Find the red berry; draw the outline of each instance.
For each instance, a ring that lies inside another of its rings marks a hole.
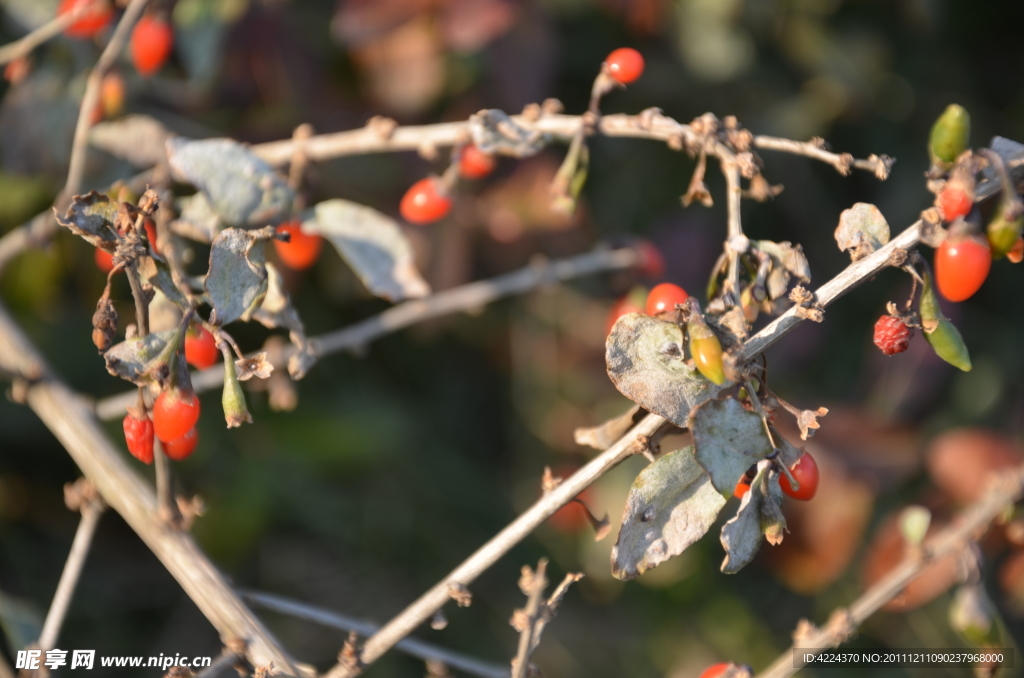
[[[101,85],[100,105],[106,118],[111,118],[115,117],[123,111],[125,96],[125,84],[121,75],[115,72],[111,72],[104,76]]]
[[[168,458],[178,461],[183,460],[192,454],[197,445],[198,437],[196,429],[193,427],[183,435],[170,441],[162,442],[163,449]]]
[[[200,401],[194,392],[188,392],[175,388],[160,393],[154,404],[152,412],[155,436],[163,442],[174,440],[183,436],[193,427],[199,418],[200,410]]]
[[[662,313],[674,311],[677,304],[683,304],[689,297],[685,290],[677,285],[670,283],[661,283],[653,288],[648,295],[646,303],[646,310],[649,316],[657,316]]]
[[[199,326],[188,330],[185,337],[185,358],[188,363],[199,369],[207,369],[218,361],[221,355],[216,345],[215,336],[203,327]]]
[[[578,532],[588,526],[587,509],[577,501],[571,501],[553,514],[548,520],[548,525],[560,532],[569,534]],[[554,475],[563,478],[571,476],[577,469],[572,467],[563,467],[555,470]],[[592,491],[587,487],[576,497],[585,502],[591,502]]]
[[[92,7],[85,12],[80,18],[65,29],[64,33],[70,37],[87,39],[94,36],[109,24],[113,16],[113,10],[108,2],[94,2],[94,0],[61,0],[56,14],[60,16],[76,10],[81,6],[92,3]]]
[[[144,227],[148,241],[153,250],[157,254],[161,254],[157,244],[157,233],[155,223],[149,219],[144,220]]]
[[[449,211],[453,201],[443,190],[438,179],[434,177],[428,177],[417,182],[410,187],[403,197],[400,204],[400,213],[406,221],[416,224],[425,224],[434,222],[444,217]]]
[[[140,18],[133,29],[130,41],[130,52],[133,64],[140,75],[146,77],[155,73],[164,65],[171,53],[173,45],[173,30],[168,22],[159,16],[147,15]]]
[[[935,267],[935,279],[939,291],[946,299],[956,302],[968,299],[981,287],[988,275],[991,265],[991,250],[986,240],[976,237],[967,237],[954,242],[952,238],[947,238],[936,251],[934,263]]]
[[[130,412],[123,420],[123,427],[125,438],[129,452],[135,457],[146,464],[152,463],[153,459],[154,431],[153,423],[148,416],[142,419],[136,419]]]
[[[322,245],[322,237],[315,234],[308,234],[303,232],[299,221],[292,221],[277,226],[277,233],[289,233],[290,241],[286,243],[278,240],[273,241],[276,252],[281,261],[289,268],[296,270],[304,270],[310,268],[318,258]]]
[[[875,323],[873,343],[886,355],[892,355],[901,353],[907,350],[912,333],[912,329],[905,324],[903,320],[898,317],[890,315],[884,315]]]
[[[610,334],[615,324],[620,317],[632,313],[644,313],[647,293],[647,290],[641,286],[636,286],[628,293],[614,303],[609,313],[606,325],[606,335]]]
[[[812,456],[805,452],[800,458],[790,469],[791,473],[799,485],[799,490],[794,490],[787,477],[784,473],[780,479],[781,488],[785,494],[802,501],[809,501],[815,496],[819,482],[819,472],[818,467]]]
[[[114,267],[113,254],[101,248],[96,248],[94,255],[96,266],[105,273],[109,273]]]
[[[957,217],[964,216],[970,213],[973,205],[971,198],[959,187],[947,184],[940,193],[936,200],[936,204],[942,211],[945,222],[953,222]]]
[[[1019,237],[1011,249],[1006,254],[1007,259],[1012,263],[1016,264],[1024,260],[1024,237]]]
[[[604,63],[608,73],[613,79],[622,84],[629,84],[637,80],[643,73],[645,64],[643,56],[637,50],[630,48],[619,48],[610,53]]]
[[[660,278],[664,275],[665,267],[665,261],[659,249],[652,243],[646,240],[642,240],[637,243],[635,247],[639,257],[638,270],[642,275],[648,278]]]
[[[475,145],[470,144],[463,147],[460,154],[459,161],[459,170],[462,177],[468,179],[479,179],[487,176],[494,170],[496,163],[494,157],[479,150]]]
[[[715,664],[709,667],[701,674],[700,678],[719,678],[726,673],[733,664],[724,662],[722,663]]]
[[[29,74],[31,70],[31,63],[27,57],[19,57],[8,62],[4,69],[4,79],[13,84],[17,84],[26,78]]]
[[[744,475],[737,483],[734,489],[734,497],[741,499],[751,488],[749,479]]]

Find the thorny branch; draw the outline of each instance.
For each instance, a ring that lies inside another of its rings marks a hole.
[[[255,606],[345,631],[352,631],[368,637],[378,630],[379,626],[370,622],[352,618],[336,612],[273,594],[253,591],[243,591],[242,595],[244,599]],[[459,671],[482,678],[509,678],[509,672],[507,668],[453,651],[412,637],[407,637],[396,644],[395,648],[412,656],[428,661],[439,661]]]
[[[512,678],[525,678],[537,673],[530,663],[530,658],[539,644],[545,626],[555,615],[555,611],[572,583],[580,580],[584,576],[579,573],[568,573],[548,600],[544,600],[543,595],[548,583],[546,576],[547,559],[541,558],[535,571],[528,566],[523,566],[518,586],[527,597],[527,603],[524,608],[515,610],[510,623],[520,634],[519,644],[516,656],[512,660]]]
[[[65,487],[65,501],[69,509],[81,511],[81,518],[72,545],[37,643],[38,647],[45,651],[53,648],[56,642],[90,548],[95,531],[105,506],[92,484],[83,479]]]
[[[613,250],[602,250],[551,261],[540,260],[520,270],[490,279],[471,283],[396,305],[377,315],[344,328],[312,338],[308,341],[317,355],[323,356],[347,350],[358,351],[376,339],[414,324],[445,315],[480,308],[500,298],[523,293],[542,286],[600,272],[632,268],[638,264],[638,254],[632,247]],[[124,416],[125,408],[135,400],[135,391],[106,398],[96,403],[96,413],[102,420],[110,420]],[[219,387],[224,379],[223,364],[192,375],[192,385],[197,393]],[[285,366],[293,348],[272,356],[275,369]]]
[[[998,478],[993,477],[993,487],[974,504],[966,509],[947,527],[925,542],[921,549],[915,549],[898,565],[848,607],[835,610],[824,627],[818,629],[804,621],[794,635],[794,647],[811,653],[840,645],[853,635],[859,625],[884,605],[895,597],[929,565],[951,552],[964,548],[981,536],[990,523],[1024,495],[1024,465],[1009,472],[1002,472]],[[769,668],[757,675],[757,678],[786,678],[800,670],[792,648],[778,657]]]

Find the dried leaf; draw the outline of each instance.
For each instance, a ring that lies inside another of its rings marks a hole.
[[[521,158],[536,154],[543,148],[547,140],[543,134],[523,128],[504,112],[496,108],[482,111],[470,117],[469,126],[474,145],[484,153],[508,155]]]
[[[289,339],[297,350],[288,360],[288,370],[292,379],[301,379],[316,362],[318,357],[315,351],[308,341],[303,324],[292,304],[289,296],[285,290],[282,276],[273,264],[267,262],[268,284],[267,293],[259,309],[254,312],[253,318],[268,328],[282,327],[289,330]]]
[[[223,227],[223,223],[204,193],[198,192],[191,196],[185,197],[178,201],[180,215],[174,224],[173,230],[194,240],[210,244]]]
[[[183,310],[188,310],[190,306],[188,299],[175,284],[167,265],[148,256],[137,259],[139,273],[147,282],[162,293],[165,298]]]
[[[294,194],[285,181],[265,162],[240,143],[230,139],[191,140],[176,136],[166,142],[168,160],[175,179],[193,184],[204,192],[215,211],[226,223],[241,226],[254,226],[278,219],[290,210],[294,199]]]
[[[626,412],[595,427],[582,427],[574,430],[574,439],[577,444],[584,445],[600,450],[604,450],[609,448],[634,426],[641,409],[640,405],[635,405]]]
[[[153,332],[142,338],[128,339],[111,347],[104,355],[106,367],[110,374],[138,384],[148,383],[150,370],[160,361],[168,346],[175,338],[178,330],[167,330],[160,332]]]
[[[686,427],[694,407],[716,396],[721,389],[687,364],[683,357],[683,333],[677,324],[638,314],[627,314],[618,320],[606,342],[606,361],[608,374],[618,390],[645,409],[668,419],[680,427]]]
[[[209,271],[204,284],[213,311],[211,315],[211,323],[222,326],[239,319],[247,320],[262,301],[267,290],[267,278],[262,241],[269,233],[244,231],[236,228],[230,228],[221,232],[214,240],[211,247]]]
[[[319,203],[315,208],[315,218],[304,221],[303,230],[326,237],[360,278],[371,293],[395,301],[426,296],[431,290],[415,267],[412,248],[398,224],[391,218],[371,208],[341,199],[335,199]]]
[[[781,543],[786,526],[786,521],[781,511],[782,495],[778,472],[772,468],[771,461],[760,462],[758,475],[748,492],[744,495],[736,515],[723,526],[720,539],[726,554],[721,566],[721,572],[728,574],[734,574],[751,562],[759,549],[763,534],[773,546]]]
[[[55,214],[57,223],[67,228],[93,245],[112,251],[119,238],[114,227],[115,222],[120,208],[119,204],[106,196],[91,190],[87,195],[75,195],[63,218]]]
[[[780,544],[783,540],[784,532],[788,531],[786,519],[781,510],[782,500],[782,490],[780,484],[780,472],[774,468],[769,471],[766,481],[767,485],[767,496],[763,499],[761,509],[761,528],[768,542],[773,546]]]
[[[793,245],[788,242],[777,243],[772,241],[761,240],[751,242],[752,246],[770,257],[771,261],[771,269],[766,281],[766,286],[769,298],[776,299],[784,297],[788,288],[791,276],[805,283],[810,282],[811,276],[809,265],[800,245]]]
[[[644,469],[635,480],[626,502],[620,533],[612,551],[612,574],[617,578],[625,580],[632,579],[679,554],[702,537],[715,521],[726,500],[714,489],[706,473],[694,459],[692,446],[664,455]]]
[[[829,409],[821,407],[814,411],[806,410],[800,411],[796,418],[801,432],[801,439],[806,440],[814,435],[814,431],[820,427],[817,421],[817,417],[822,417],[828,414]]]
[[[124,160],[137,167],[151,167],[165,163],[167,159],[166,141],[173,136],[159,121],[145,115],[130,115],[111,121],[98,123],[89,130],[89,141],[92,146]]]
[[[842,212],[838,226],[835,231],[835,238],[841,251],[850,250],[851,260],[856,261],[875,251],[889,242],[890,236],[889,225],[880,211],[875,205],[867,203],[856,203],[854,206]]]
[[[693,433],[696,460],[707,472],[715,488],[725,496],[731,496],[738,480],[750,466],[762,460],[773,451],[761,418],[758,414],[745,409],[739,401],[733,398],[721,400],[711,400],[695,408],[689,421],[689,426]]]

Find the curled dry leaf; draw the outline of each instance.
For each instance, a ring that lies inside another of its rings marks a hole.
[[[176,136],[166,142],[167,157],[175,179],[193,184],[205,194],[216,213],[227,223],[238,226],[253,226],[277,220],[290,210],[294,199],[294,193],[283,179],[265,162],[240,143],[230,139],[191,140]]]
[[[152,369],[165,359],[170,342],[174,341],[177,329],[160,332],[153,332],[141,338],[128,339],[111,347],[104,355],[106,369],[112,375],[140,385],[150,383]]]
[[[167,161],[166,141],[173,136],[157,119],[144,115],[130,115],[111,121],[98,123],[89,130],[89,141],[92,146],[126,161],[137,167],[147,168],[163,164]]]
[[[119,204],[106,196],[95,191],[91,191],[87,195],[75,195],[63,218],[55,213],[56,222],[93,245],[112,252],[119,240],[114,225],[119,212]]]
[[[209,270],[204,285],[213,311],[210,318],[212,324],[222,326],[239,319],[247,320],[262,302],[267,290],[267,275],[264,250],[262,241],[272,237],[274,228],[268,227],[259,231],[246,231],[235,228],[224,229],[214,240],[211,247]]]
[[[268,278],[267,292],[260,307],[253,314],[252,318],[269,328],[285,328],[289,330],[289,337],[297,352],[289,358],[289,372],[293,379],[301,379],[316,361],[317,357],[312,347],[307,340],[303,324],[292,304],[289,296],[285,290],[282,276],[272,263],[266,263]]]
[[[174,282],[169,267],[163,262],[147,256],[139,258],[137,262],[139,274],[169,301],[184,311],[191,309],[189,301]]]
[[[727,398],[723,400],[711,400],[695,407],[688,423],[694,438],[695,458],[708,474],[715,488],[726,497],[731,496],[738,480],[750,466],[764,459],[773,449],[760,415],[747,409],[735,398]]]
[[[645,414],[639,405],[635,405],[626,412],[595,427],[582,427],[574,430],[574,439],[577,444],[584,445],[600,450],[608,449],[636,424],[639,419]]]
[[[843,211],[834,235],[840,250],[849,251],[852,260],[856,261],[870,254],[888,243],[890,239],[890,231],[888,223],[880,211],[875,205],[867,203],[857,203],[852,207]]]
[[[796,416],[796,420],[801,432],[801,439],[806,440],[814,435],[814,431],[821,427],[816,418],[826,416],[829,410],[823,406],[814,411],[804,410],[799,412]]]
[[[777,243],[772,241],[762,240],[751,241],[752,248],[770,257],[771,265],[766,282],[766,286],[769,298],[774,300],[785,297],[792,277],[803,283],[809,283],[811,279],[811,274],[808,262],[800,245],[793,245],[788,242]]]
[[[246,381],[250,379],[254,376],[259,379],[266,379],[270,377],[273,371],[273,367],[267,359],[267,352],[260,352],[253,356],[234,361],[237,372],[237,379],[240,381]]]
[[[683,334],[679,325],[640,314],[627,314],[618,320],[606,342],[606,363],[609,376],[618,390],[646,410],[664,417],[682,429],[687,426],[694,407],[716,396],[722,390],[687,364],[683,355]]]
[[[759,472],[749,491],[743,497],[736,515],[723,526],[720,539],[726,555],[721,565],[721,572],[728,574],[736,573],[751,562],[759,549],[764,534],[773,545],[781,543],[786,526],[786,521],[781,511],[782,495],[778,472],[770,469],[771,461],[762,461],[759,465]]]
[[[304,220],[303,227],[304,232],[320,235],[328,239],[363,282],[372,294],[394,301],[423,297],[430,293],[430,289],[415,266],[412,248],[397,222],[374,209],[345,200],[335,199],[316,204],[314,218]]]
[[[726,500],[713,486],[706,472],[695,460],[692,446],[664,455],[644,469],[635,480],[626,502],[619,536],[612,550],[612,574],[617,578],[625,580],[632,579],[679,554],[702,537],[715,521]]]
[[[469,118],[469,129],[475,146],[483,153],[506,155],[522,158],[537,154],[545,145],[547,140],[542,133],[525,129],[519,125],[503,111],[496,109],[482,110]]]

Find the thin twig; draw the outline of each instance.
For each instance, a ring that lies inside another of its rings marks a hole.
[[[141,14],[148,0],[130,0],[128,5],[99,58],[89,75],[79,112],[71,152],[68,175],[63,194],[64,200],[68,200],[80,190],[83,177],[88,146],[88,135],[92,122],[92,113],[98,103],[103,76],[115,63],[128,40],[134,25]]]
[[[236,651],[226,647],[217,658],[213,660],[209,666],[196,676],[196,678],[216,678],[237,663],[242,656]]]
[[[535,571],[528,566],[523,566],[519,586],[523,593],[527,595],[527,603],[525,607],[514,612],[511,623],[520,632],[520,636],[516,655],[511,662],[512,670],[512,678],[524,678],[529,674],[530,658],[539,641],[538,622],[542,619],[543,607],[543,594],[548,582],[546,575],[547,559],[541,558]]]
[[[787,139],[768,136],[760,135],[754,137],[754,145],[758,148],[783,152],[800,155],[821,161],[831,165],[842,175],[848,175],[852,168],[873,172],[881,181],[886,179],[895,160],[885,155],[872,155],[865,159],[856,159],[848,154],[836,154],[825,149],[823,140],[817,140],[813,142],[800,142]]]
[[[37,47],[58,35],[99,4],[106,4],[106,0],[94,0],[93,2],[77,4],[70,11],[58,15],[46,23],[19,39],[0,47],[0,66],[14,60],[27,55]]]
[[[523,293],[542,286],[600,272],[627,269],[637,266],[638,254],[632,247],[613,250],[600,250],[562,259],[539,262],[514,272],[493,278],[471,283],[437,293],[425,298],[407,301],[390,308],[380,314],[338,330],[310,338],[309,343],[318,356],[323,356],[346,350],[362,349],[376,339],[414,324],[445,315],[480,308],[500,298]],[[99,400],[95,405],[97,416],[104,420],[112,420],[123,416],[125,409],[136,398],[133,391]],[[192,387],[198,392],[214,389],[222,385],[224,377],[223,364],[192,374]],[[284,366],[294,349],[290,347],[274,365],[275,369]]]
[[[727,230],[727,236],[725,245],[728,256],[728,272],[724,290],[727,295],[732,295],[731,299],[726,300],[727,305],[738,304],[740,299],[739,280],[739,257],[746,248],[740,249],[740,244],[745,240],[742,228],[741,215],[742,191],[740,184],[740,169],[733,159],[722,159],[722,170],[726,180]]]
[[[350,617],[324,608],[307,604],[274,594],[244,590],[241,594],[243,599],[256,606],[323,625],[347,631],[353,631],[364,636],[370,636],[379,629],[379,625]],[[509,671],[505,667],[478,659],[413,638],[407,637],[396,644],[395,649],[426,661],[435,660],[461,671],[482,678],[509,678]]]
[[[98,497],[91,497],[82,499],[79,507],[81,518],[67,559],[37,643],[38,647],[45,651],[55,647],[58,636],[74,593],[101,515],[105,508],[104,502]]]
[[[186,532],[169,529],[157,514],[157,503],[152,487],[126,463],[123,452],[116,450],[92,413],[77,395],[56,377],[5,308],[0,303],[0,367],[16,374],[37,376],[26,389],[26,402],[54,434],[107,503],[125,520],[147,545],[222,636],[247,639],[247,658],[256,667],[273,663],[277,669],[295,676],[300,675],[293,661],[261,623],[236,596],[222,575]]]
[[[1024,465],[995,477],[992,491],[984,493],[977,502],[963,511],[951,524],[924,543],[922,548],[915,550],[878,582],[864,593],[847,608],[841,608],[833,612],[825,626],[795,638],[793,648],[779,656],[767,669],[758,674],[757,678],[788,678],[801,668],[793,650],[798,648],[803,652],[818,655],[820,650],[838,646],[853,634],[857,627],[881,607],[894,598],[930,564],[977,539],[991,521],[1024,495]]]

